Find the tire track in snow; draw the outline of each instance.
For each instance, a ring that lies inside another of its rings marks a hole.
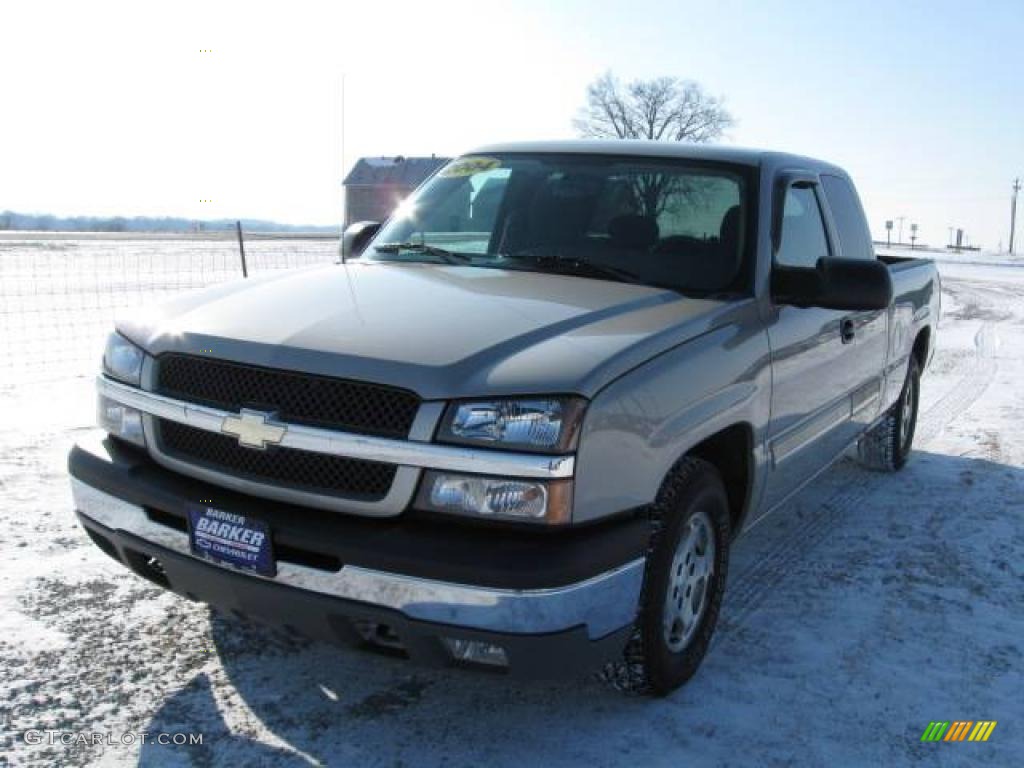
[[[921,417],[921,422],[915,436],[920,445],[925,445],[932,441],[949,423],[973,404],[986,390],[995,376],[998,366],[994,356],[997,340],[995,328],[991,323],[984,323],[974,337],[975,353],[970,359],[971,364],[967,372],[955,386],[927,410]]]
[[[824,501],[804,518],[801,525],[795,525],[775,542],[767,551],[738,573],[727,589],[721,621],[721,633],[716,634],[712,646],[732,632],[740,630],[760,607],[766,598],[799,563],[830,533],[841,518],[856,511],[867,496],[874,479],[866,470],[857,474],[852,482],[843,483]]]
[[[876,473],[863,469],[838,487],[798,525],[782,535],[767,551],[738,573],[731,581],[726,593],[719,629],[712,641],[712,647],[740,630],[787,574],[832,531],[839,519],[858,510],[876,483]],[[948,393],[919,416],[915,441],[920,446],[928,444],[952,421],[980,398],[993,379],[998,366],[993,356],[997,345],[996,333],[992,324],[985,322],[974,337],[975,354],[967,358],[967,368],[960,380]]]

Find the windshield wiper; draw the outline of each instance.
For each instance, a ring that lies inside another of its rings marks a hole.
[[[619,268],[576,258],[561,257],[550,255],[506,255],[505,258],[527,261],[543,270],[559,273],[575,274],[581,276],[589,276],[636,284],[644,284],[643,280],[636,274]]]
[[[425,254],[436,257],[448,264],[461,264],[470,263],[472,256],[455,252],[423,243],[405,242],[401,243],[389,243],[377,244],[373,245],[374,250],[384,253],[398,253],[402,251],[408,251]]]

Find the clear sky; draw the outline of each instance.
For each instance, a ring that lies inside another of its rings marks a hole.
[[[949,226],[963,226],[973,241],[994,249],[1008,238],[1010,182],[1024,171],[1024,0],[845,2],[679,2],[568,0],[484,2],[303,2],[284,0],[273,3],[13,2],[0,13],[0,209],[61,214],[177,215],[200,218],[255,217],[314,224],[340,221],[342,171],[361,155],[453,154],[493,140],[569,137],[588,82],[608,69],[625,78],[670,75],[694,79],[724,99],[737,120],[727,143],[800,152],[836,162],[849,170],[860,188],[875,236],[884,237],[884,220],[902,215],[919,223],[922,240],[942,245]],[[342,152],[341,85],[345,81],[345,140]]]

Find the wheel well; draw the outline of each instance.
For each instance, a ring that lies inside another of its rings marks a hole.
[[[920,369],[923,371],[927,362],[930,348],[930,328],[925,326],[918,334],[914,342],[912,353],[917,359]]]
[[[715,467],[723,480],[728,498],[733,534],[738,533],[738,525],[742,518],[749,499],[752,473],[752,428],[746,424],[735,424],[710,436],[691,449],[687,454],[706,461]]]

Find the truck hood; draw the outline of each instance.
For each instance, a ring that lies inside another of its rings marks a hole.
[[[425,399],[541,393],[578,393],[588,397],[625,372],[669,348],[724,323],[728,302],[687,298],[670,291],[644,286],[569,276],[459,266],[358,262],[224,284],[184,296],[121,320],[118,329],[153,355],[176,351],[253,364],[370,381],[412,389]]]

